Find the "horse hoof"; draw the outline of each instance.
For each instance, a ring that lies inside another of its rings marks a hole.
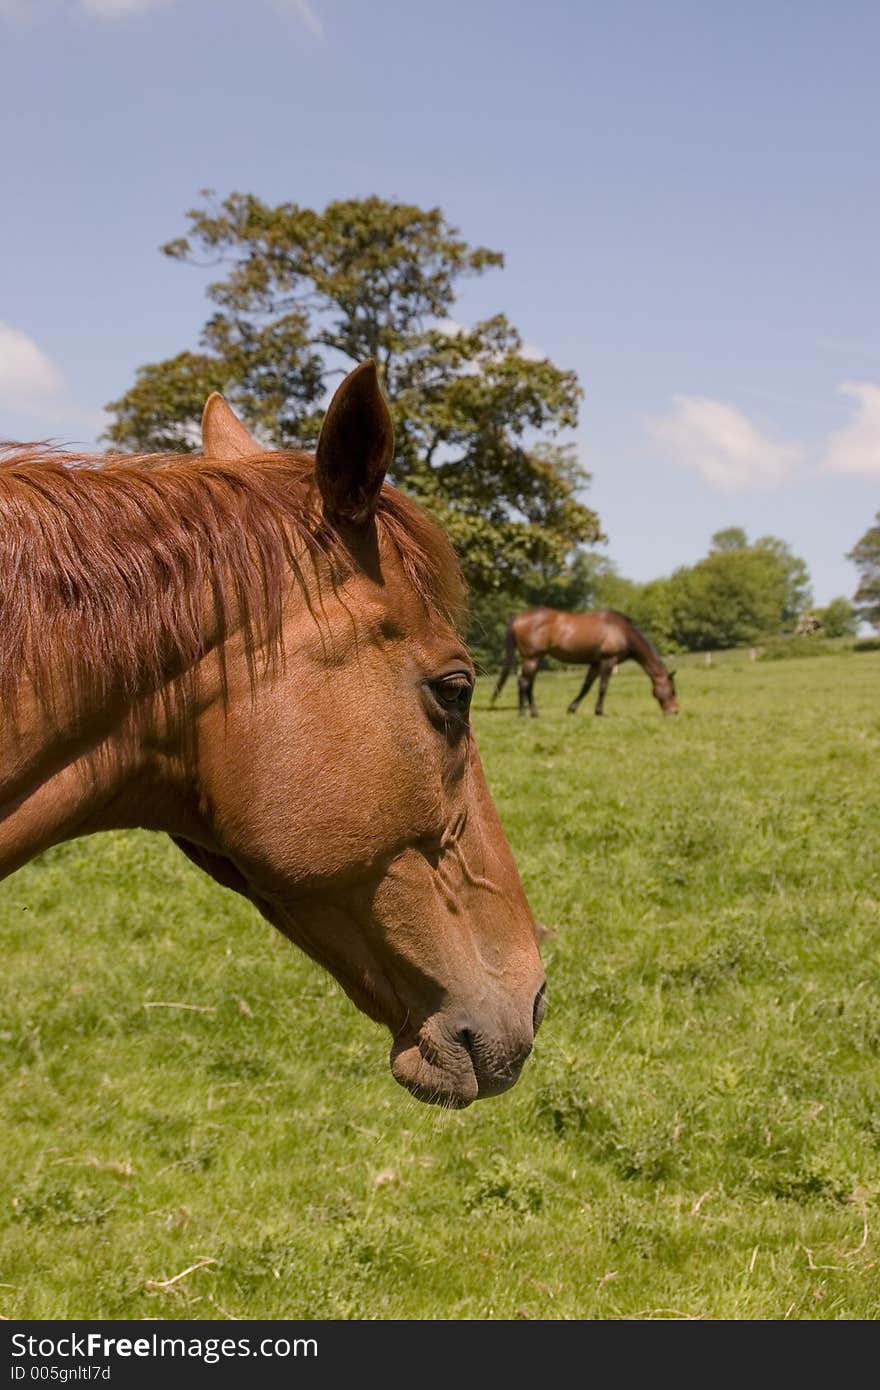
[[[567,708],[567,713],[570,715],[574,715],[577,711],[577,707],[574,705],[569,705]]]

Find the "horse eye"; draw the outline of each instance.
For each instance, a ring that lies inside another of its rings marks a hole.
[[[469,709],[472,693],[472,682],[468,676],[462,673],[443,677],[431,683],[431,690],[440,705],[444,708],[466,716]]]

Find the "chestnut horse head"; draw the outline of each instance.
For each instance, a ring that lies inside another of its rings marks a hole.
[[[545,1008],[538,933],[484,776],[468,715],[475,671],[457,627],[463,597],[457,564],[445,537],[416,505],[384,481],[394,450],[392,421],[371,361],[346,377],[328,407],[315,455],[264,452],[219,395],[209,398],[203,418],[203,455],[127,457],[71,469],[69,457],[19,454],[0,468],[0,522],[19,525],[15,543],[0,549],[0,619],[18,618],[17,638],[0,637],[0,690],[7,721],[0,735],[0,876],[51,843],[110,826],[136,825],[168,831],[194,862],[224,885],[245,894],[276,927],[332,973],[359,1009],[390,1029],[392,1075],[420,1099],[458,1107],[509,1088],[518,1076]]]
[[[676,693],[674,681],[675,671],[668,669],[657,671],[652,678],[652,692],[664,713],[679,713],[680,709]]]

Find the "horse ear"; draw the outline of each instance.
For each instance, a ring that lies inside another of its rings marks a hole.
[[[333,397],[322,424],[316,450],[316,478],[328,517],[363,526],[374,516],[384,478],[393,458],[394,434],[390,413],[380,386],[375,361],[368,359],[345,377]]]
[[[221,459],[240,459],[263,452],[220,393],[214,392],[207,398],[202,417],[202,432],[203,450],[206,455]]]
[[[675,669],[669,669],[667,672],[668,677],[671,679],[675,677],[676,673]]]

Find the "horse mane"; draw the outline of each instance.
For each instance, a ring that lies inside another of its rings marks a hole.
[[[278,656],[283,602],[293,577],[310,600],[304,566],[329,560],[335,583],[343,584],[352,567],[343,539],[325,520],[316,487],[313,454],[273,451],[234,461],[182,454],[94,455],[69,452],[38,444],[0,447],[0,703],[13,701],[22,676],[27,676],[38,692],[48,692],[60,674],[66,686],[87,697],[120,690],[129,697],[161,688],[171,673],[186,672],[204,652],[206,630],[224,631],[235,621],[245,628],[249,653],[265,645],[270,659]],[[376,516],[378,530],[397,551],[409,581],[428,609],[455,625],[461,622],[464,590],[457,561],[444,533],[417,504],[386,482]]]

